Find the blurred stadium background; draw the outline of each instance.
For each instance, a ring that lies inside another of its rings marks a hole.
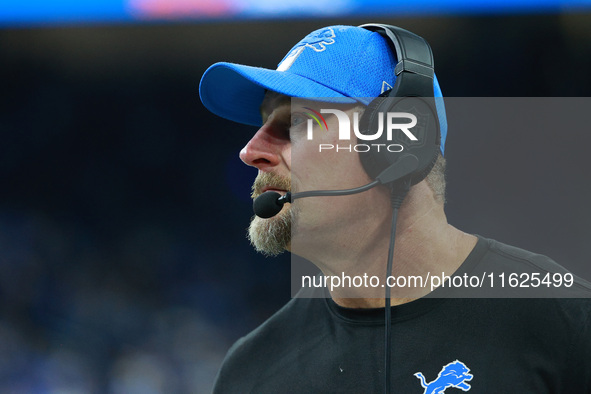
[[[288,49],[313,29],[333,24],[391,23],[423,35],[434,48],[437,74],[446,97],[590,96],[591,90],[591,1],[420,1],[401,5],[391,1],[147,0],[62,1],[6,0],[0,2],[0,137],[0,393],[208,393],[220,362],[232,342],[259,324],[290,298],[288,255],[272,260],[253,253],[244,236],[251,215],[250,186],[256,172],[242,165],[237,154],[254,130],[208,114],[197,97],[198,81],[207,67],[219,60],[275,68]],[[448,217],[458,228],[549,255],[581,276],[591,277],[589,259],[591,180],[588,161],[591,130],[562,130],[544,136],[527,129],[508,145],[506,131],[493,135],[455,135],[451,125],[448,140]]]

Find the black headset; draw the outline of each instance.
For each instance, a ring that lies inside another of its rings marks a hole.
[[[373,179],[390,167],[398,166],[401,159],[408,159],[409,155],[418,158],[418,164],[413,172],[402,179],[413,185],[424,179],[433,167],[437,159],[440,146],[440,124],[434,97],[434,62],[431,48],[425,39],[402,28],[381,24],[364,24],[359,27],[378,33],[386,39],[396,56],[397,62],[394,71],[396,78],[393,88],[385,91],[368,105],[359,123],[360,134],[373,135],[378,130],[381,117],[385,129],[385,114],[389,112],[402,112],[414,114],[417,118],[417,125],[411,129],[418,141],[412,141],[402,133],[392,133],[392,140],[388,140],[385,130],[379,138],[371,143],[384,144],[381,149],[358,153],[366,172]],[[392,152],[384,147],[392,144],[400,144],[404,149],[399,152]]]
[[[431,48],[424,39],[406,30],[394,26],[378,24],[366,24],[359,27],[381,34],[388,42],[396,56],[397,62],[394,71],[396,78],[393,88],[384,92],[370,103],[363,114],[359,124],[359,133],[375,136],[379,128],[380,116],[382,117],[382,127],[385,127],[385,114],[395,112],[410,113],[416,117],[417,123],[412,129],[413,136],[418,140],[412,141],[402,133],[393,133],[389,141],[384,131],[375,143],[384,145],[395,144],[402,146],[402,150],[398,152],[391,152],[386,149],[376,151],[360,152],[360,159],[368,175],[381,183],[388,183],[391,188],[391,201],[393,210],[386,276],[390,276],[392,272],[397,217],[399,209],[410,187],[424,179],[433,167],[437,159],[440,146],[440,124],[434,97],[434,62]],[[392,351],[390,293],[390,288],[386,286],[385,299],[384,394],[391,394],[391,357]]]

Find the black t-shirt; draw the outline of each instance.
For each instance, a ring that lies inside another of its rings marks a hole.
[[[437,298],[437,289],[431,296],[392,308],[392,326],[391,369],[392,393],[416,394],[449,394],[468,391],[472,393],[548,393],[591,394],[591,298]],[[384,384],[384,309],[352,309],[340,307],[329,298],[294,298],[258,328],[235,343],[229,351],[217,378],[213,393],[382,393]],[[499,267],[517,266],[516,272],[527,271],[534,267],[545,273],[548,269],[563,269],[548,258],[479,237],[477,245],[457,272],[490,272]],[[574,293],[568,291],[563,294],[591,297],[591,285],[577,279]],[[324,291],[308,289],[303,291]]]

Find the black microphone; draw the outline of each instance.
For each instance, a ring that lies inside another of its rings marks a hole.
[[[406,154],[379,174],[374,181],[360,187],[351,189],[335,190],[322,190],[301,192],[293,194],[289,192],[282,196],[278,193],[273,191],[268,191],[262,194],[253,201],[254,214],[264,219],[270,218],[278,214],[287,202],[291,203],[294,199],[317,196],[338,196],[356,194],[366,191],[380,184],[387,184],[398,180],[405,176],[412,174],[418,167],[419,163],[417,157],[411,154]]]
[[[253,201],[253,209],[255,214],[260,217],[264,219],[270,218],[278,214],[281,210],[286,201],[285,200],[279,201],[282,196],[278,193],[274,191],[268,191],[263,193]]]

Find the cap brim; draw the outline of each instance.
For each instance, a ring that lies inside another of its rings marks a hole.
[[[217,115],[236,122],[256,126],[261,126],[262,122],[260,111],[260,106],[265,94],[265,90],[271,90],[291,97],[312,98],[331,98],[325,101],[344,103],[353,103],[357,101],[307,78],[285,71],[279,71],[224,62],[220,62],[213,65],[206,70],[200,82],[199,91],[201,100],[207,109]]]

